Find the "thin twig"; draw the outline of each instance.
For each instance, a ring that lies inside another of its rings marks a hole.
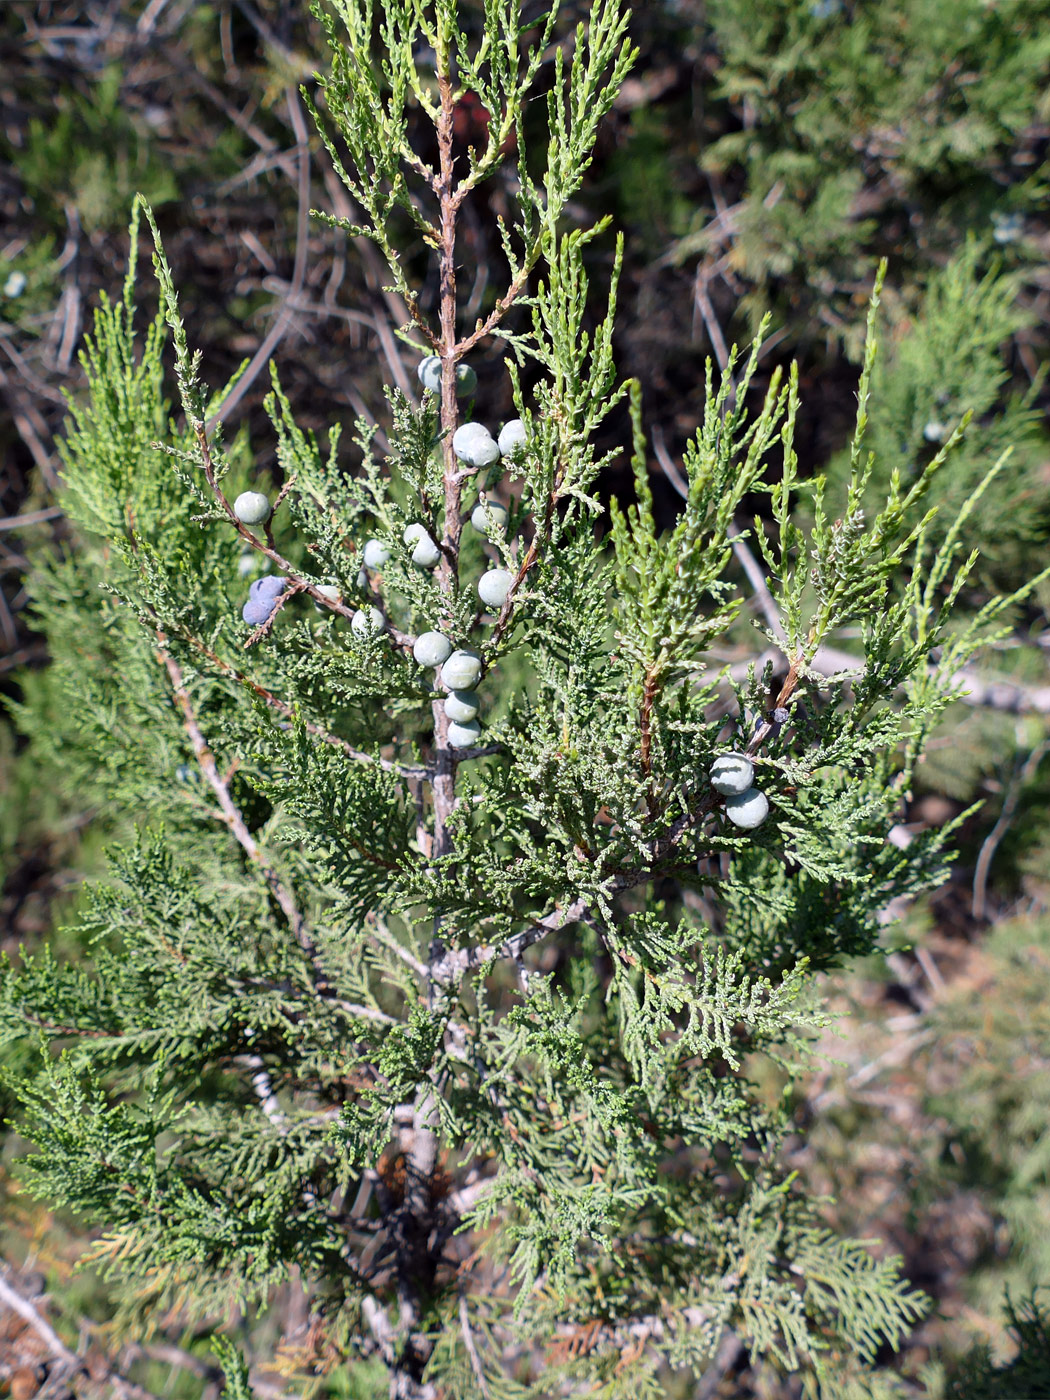
[[[48,1322],[33,1305],[11,1286],[0,1271],[0,1302],[17,1314],[48,1346],[51,1356],[61,1362],[66,1379],[70,1379],[86,1370],[86,1362],[67,1347]],[[157,1400],[153,1393],[129,1379],[104,1358],[105,1378],[125,1400]]]
[[[58,506],[52,506],[31,512],[0,518],[0,532],[12,530],[18,530],[33,525],[64,517],[64,510]]]
[[[265,365],[293,322],[295,313],[291,305],[301,294],[305,280],[310,200],[310,162],[308,133],[295,88],[290,86],[286,91],[286,101],[296,140],[298,201],[296,243],[292,281],[288,294],[279,310],[274,324],[236,384],[218,406],[205,425],[205,432],[210,431],[216,422],[226,418],[241,400]]]
[[[1025,785],[1035,773],[1050,748],[1050,740],[1044,740],[1031,751],[1024,763],[1018,767],[1009,783],[998,820],[982,844],[975,867],[973,884],[972,911],[974,919],[984,919],[986,910],[987,883],[992,861],[997,849],[1012,821]]]
[[[52,1355],[60,1360],[70,1373],[75,1373],[83,1368],[84,1363],[76,1354],[69,1349],[47,1321],[27,1299],[23,1298],[7,1281],[0,1272],[0,1302],[20,1316],[41,1338],[48,1346]]]
[[[469,1319],[469,1313],[466,1294],[461,1290],[459,1300],[459,1316],[464,1345],[481,1394],[484,1400],[489,1400],[491,1393],[489,1389],[474,1341]]]
[[[283,883],[248,829],[241,813],[232,799],[227,782],[220,776],[213,756],[200,729],[180,668],[166,648],[166,637],[158,628],[159,658],[167,670],[186,729],[203,775],[215,794],[229,829],[261,874],[268,889],[282,911],[291,931],[313,972],[317,994],[357,1017],[385,1024],[399,1024],[396,1019],[377,1009],[343,1002],[323,967],[320,953],[290,892]]]
[[[347,741],[325,730],[314,722],[302,719],[300,714],[299,719],[306,731],[325,743],[338,748],[355,762],[376,765],[386,771],[393,772],[406,779],[421,779],[430,772],[425,766],[409,765],[369,754],[356,748]],[[181,632],[183,639],[205,656],[224,674],[249,689],[291,722],[297,715],[292,706],[226,661],[187,629]]]
[[[742,567],[769,628],[781,645],[786,645],[787,637],[775,602],[769,590],[765,575],[735,522],[731,522],[727,530],[735,556]]]

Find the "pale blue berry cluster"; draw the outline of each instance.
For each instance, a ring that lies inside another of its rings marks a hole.
[[[715,760],[708,773],[712,789],[726,797],[725,814],[733,824],[744,829],[756,829],[766,818],[769,811],[769,801],[760,789],[753,785],[754,769],[752,762],[746,755],[735,753],[723,754]]]
[[[419,666],[440,670],[440,682],[449,690],[443,706],[449,721],[448,742],[452,748],[465,749],[477,743],[482,730],[477,718],[480,700],[474,688],[482,676],[482,658],[471,648],[454,649],[451,640],[438,630],[421,633],[413,647],[413,655]],[[487,469],[503,458],[515,456],[525,448],[527,440],[525,424],[518,418],[503,425],[497,439],[483,424],[472,420],[460,426],[452,437],[452,448],[458,460],[475,471]],[[489,540],[506,540],[509,517],[506,507],[488,499],[483,489],[469,519],[473,528]],[[505,568],[493,567],[484,572],[476,585],[480,601],[497,612],[505,604],[514,585],[515,575]],[[440,560],[440,549],[424,525],[413,522],[404,531],[404,542],[413,548],[412,561],[421,568],[433,568]],[[441,391],[442,363],[438,356],[429,356],[420,363],[417,372],[423,388],[435,394]],[[379,568],[390,556],[389,548],[379,540],[371,540],[365,545],[364,556],[366,567]],[[467,365],[456,365],[456,396],[467,397],[475,391],[476,375]]]
[[[484,667],[479,653],[469,648],[454,649],[452,641],[440,631],[424,631],[413,643],[413,656],[419,666],[439,671],[441,684],[449,691],[444,703],[450,747],[461,749],[472,747],[480,737],[478,685]],[[478,472],[521,453],[527,447],[527,430],[521,419],[512,419],[504,424],[496,438],[483,424],[472,420],[460,426],[451,439],[455,456],[466,466]],[[241,615],[249,625],[259,627],[271,619],[288,584],[284,578],[267,574],[253,581]],[[434,570],[442,560],[442,548],[430,525],[414,520],[405,527],[401,537],[414,565],[423,570]],[[505,544],[508,536],[509,510],[480,491],[470,516],[471,527],[487,540]],[[515,585],[515,574],[508,568],[492,566],[477,581],[477,595],[484,606],[498,613],[504,607]],[[269,524],[273,505],[265,494],[247,490],[237,497],[232,507],[237,520],[250,528]],[[368,589],[369,573],[382,569],[393,557],[394,546],[384,540],[372,537],[364,543],[357,583],[362,592]],[[367,605],[356,610],[351,619],[352,632],[363,638],[383,633],[387,623],[379,607]],[[441,393],[442,359],[432,354],[419,363],[417,374],[425,391]],[[467,398],[476,391],[477,375],[469,365],[458,364],[455,369],[456,397]],[[341,590],[333,584],[317,586],[316,592],[333,603],[342,604]],[[238,568],[243,577],[250,572],[259,558],[254,552],[243,557]],[[315,607],[324,612],[324,603],[315,597]]]
[[[249,590],[249,598],[242,610],[243,620],[253,626],[261,626],[269,620],[277,606],[280,595],[285,591],[287,584],[283,576],[265,575],[251,583]]]
[[[444,703],[445,713],[449,719],[448,740],[451,747],[458,749],[468,748],[478,741],[481,731],[477,718],[479,699],[473,688],[481,678],[482,659],[475,650],[467,648],[453,650],[451,641],[439,631],[428,631],[418,637],[413,648],[414,658],[420,666],[433,669],[440,667],[440,680],[450,691]]]
[[[417,372],[420,381],[424,388],[435,393],[441,393],[442,363],[440,357],[432,355],[425,358],[418,367]],[[476,372],[467,364],[457,364],[455,371],[455,391],[458,398],[470,397],[474,392],[477,384]]]

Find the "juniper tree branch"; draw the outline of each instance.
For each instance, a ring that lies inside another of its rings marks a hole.
[[[267,704],[291,721],[297,716],[294,708],[275,694],[222,658],[189,630],[180,628],[180,634],[186,642],[203,655],[224,674],[250,690]],[[424,766],[408,765],[373,755],[357,749],[346,740],[327,731],[317,723],[299,718],[307,732],[325,743],[339,748],[357,763],[376,764],[385,771],[394,772],[407,779],[421,779],[430,771]]]
[[[403,961],[422,979],[428,978],[429,974],[428,967],[386,931],[381,929],[378,919],[373,913],[366,917],[367,929],[377,941]]]
[[[457,354],[462,355],[468,353],[481,339],[490,334],[502,321],[527,284],[529,274],[538,260],[542,245],[537,241],[508,290],[498,301],[483,322],[479,320],[474,331],[456,345]]]
[[[268,525],[266,541],[261,540],[238,519],[232,506],[218,482],[205,423],[191,415],[191,425],[197,444],[206,480],[216,500],[241,537],[249,544],[276,564],[296,590],[308,594],[316,603],[351,621],[357,611],[339,600],[329,598],[314,585],[301,578],[293,565],[276,548]],[[410,653],[415,639],[399,631],[387,622],[386,630],[398,646]],[[158,450],[167,450],[163,444],[157,443]]]
[[[451,950],[439,961],[432,964],[431,975],[437,982],[451,984],[464,974],[499,958],[517,959],[529,947],[551,933],[579,920],[588,911],[589,901],[581,895],[563,909],[555,909],[514,935],[497,948],[487,944],[468,949]]]
[[[957,698],[958,702],[974,707],[987,708],[1014,714],[1050,714],[1050,686],[1031,686],[1006,678],[984,675],[969,666],[965,666],[951,673],[949,680],[952,686],[967,687]],[[857,680],[864,675],[865,658],[832,646],[822,644],[806,664],[806,668],[823,676],[850,671]],[[768,661],[777,661],[783,653],[768,648],[752,661],[737,663],[728,669],[732,680],[745,680],[752,663],[758,673]]]
[[[388,1024],[399,1024],[396,1019],[377,1009],[349,1004],[342,1000],[323,967],[320,953],[292,896],[248,829],[240,812],[230,794],[228,783],[219,775],[215,761],[200,728],[179,666],[167,650],[165,635],[158,628],[159,658],[167,672],[200,768],[216,797],[230,831],[260,872],[268,889],[280,908],[296,941],[312,970],[317,994],[353,1016]]]

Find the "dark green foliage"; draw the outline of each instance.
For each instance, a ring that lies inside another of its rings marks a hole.
[[[747,189],[732,261],[756,289],[747,299],[753,318],[788,289],[826,328],[858,345],[855,293],[875,253],[893,252],[896,277],[922,282],[937,254],[953,250],[966,230],[973,230],[988,248],[1002,215],[1035,213],[1044,200],[1046,169],[1037,155],[1038,127],[1047,121],[1047,79],[1050,74],[1050,9],[1043,0],[1009,0],[991,5],[979,0],[900,0],[820,6],[808,0],[714,0],[706,9],[721,59],[716,90],[744,115],[743,129],[719,137],[702,154],[707,169],[743,168]],[[796,299],[792,327],[794,335],[814,333]],[[1023,236],[1015,257],[1028,257]]]
[[[996,1364],[987,1346],[979,1346],[953,1369],[942,1400],[1014,1400],[1023,1396],[1027,1400],[1046,1400],[1050,1395],[1050,1318],[1034,1292],[1017,1304],[1006,1294],[1005,1308],[1012,1337],[1019,1349],[1015,1358],[1005,1364]]]
[[[968,409],[974,417],[955,451],[932,483],[928,499],[943,507],[935,529],[941,533],[999,455],[1010,452],[1003,472],[967,529],[968,541],[981,550],[980,574],[990,586],[1015,586],[1029,575],[1030,550],[1050,532],[1050,484],[1044,467],[1050,447],[1043,415],[1033,406],[1043,380],[1041,375],[1024,396],[1010,393],[1001,348],[1032,319],[1017,307],[1018,277],[1004,273],[1000,258],[989,258],[973,236],[945,267],[931,275],[919,304],[913,309],[897,304],[886,353],[874,370],[870,440],[878,464],[869,484],[867,504],[873,507],[887,492],[890,468],[900,469],[904,481],[917,478]],[[848,474],[848,460],[844,452],[829,466],[829,478],[837,484]]]

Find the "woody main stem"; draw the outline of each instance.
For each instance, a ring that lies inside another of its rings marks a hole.
[[[394,1225],[401,1339],[390,1382],[392,1400],[416,1400],[428,1393],[420,1380],[431,1346],[419,1333],[422,1300],[434,1275],[435,1261],[428,1246],[431,1221],[431,1189],[438,1150],[436,1089],[423,1084],[414,1101],[411,1140],[407,1149],[405,1195]],[[436,191],[440,204],[440,346],[442,362],[441,422],[443,433],[444,487],[444,526],[437,582],[448,604],[457,586],[461,523],[460,505],[462,486],[451,441],[457,422],[456,379],[456,282],[455,255],[457,200],[453,185],[453,93],[446,42],[438,47],[438,78],[441,102],[437,131],[440,162]],[[443,857],[452,851],[447,823],[455,803],[455,759],[448,743],[448,720],[440,693],[433,700],[435,756],[432,783],[434,819],[432,854]],[[435,1010],[441,991],[433,972],[446,953],[441,936],[441,915],[436,911],[425,985],[428,1009]]]
[[[439,54],[439,86],[441,102],[437,131],[440,163],[436,190],[440,204],[440,338],[442,358],[441,419],[444,469],[444,527],[441,558],[437,576],[439,587],[449,600],[454,592],[458,581],[458,558],[462,526],[460,507],[462,488],[452,441],[458,418],[454,353],[456,346],[456,282],[455,251],[458,202],[453,186],[453,115],[454,97],[446,49]],[[433,786],[434,814],[434,855],[447,855],[451,849],[446,824],[455,802],[455,763],[448,744],[448,721],[440,696],[433,701],[436,759]]]

